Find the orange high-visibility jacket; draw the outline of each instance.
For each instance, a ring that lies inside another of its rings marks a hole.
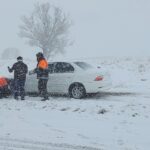
[[[38,64],[38,68],[43,69],[47,69],[48,67],[48,62],[44,59],[42,59]]]

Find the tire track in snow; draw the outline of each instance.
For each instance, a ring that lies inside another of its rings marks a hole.
[[[49,143],[36,141],[22,140],[6,138],[0,138],[0,149],[2,148],[6,150],[10,150],[11,147],[11,150],[103,150],[101,149],[96,148],[92,147],[84,146],[79,146],[67,144],[63,143],[64,144],[53,143]]]

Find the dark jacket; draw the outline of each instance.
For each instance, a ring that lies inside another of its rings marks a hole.
[[[9,68],[9,72],[13,72],[14,70],[14,79],[26,80],[24,79],[26,79],[26,75],[28,71],[28,68],[26,64],[21,61],[19,61],[15,63],[12,67],[13,68]]]
[[[39,59],[38,58],[38,63],[36,69],[35,68],[34,72],[37,73],[37,78],[40,79],[48,79],[49,76],[48,63],[44,57]]]

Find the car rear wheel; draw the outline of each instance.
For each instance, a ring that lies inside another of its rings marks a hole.
[[[85,97],[85,92],[86,94],[84,86],[80,84],[75,84],[70,88],[70,92],[69,92],[71,97],[76,99],[80,99],[84,97]]]

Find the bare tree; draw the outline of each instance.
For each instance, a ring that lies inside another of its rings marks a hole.
[[[28,40],[29,45],[34,46],[41,48],[44,54],[47,59],[54,55],[55,55],[58,53],[63,53],[66,46],[68,46],[70,43],[68,37],[68,32],[71,26],[71,21],[67,15],[65,15],[61,9],[57,7],[53,6],[48,3],[44,3],[42,4],[36,3],[34,7],[34,11],[32,13],[29,17],[23,16],[22,19],[23,24],[20,27],[20,31],[19,35],[24,38],[27,38]]]

